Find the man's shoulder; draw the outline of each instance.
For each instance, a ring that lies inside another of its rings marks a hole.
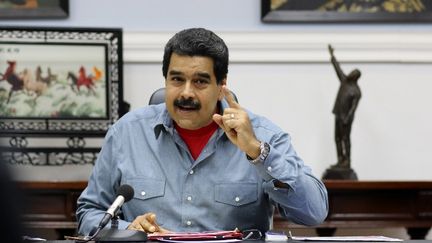
[[[117,121],[115,125],[118,126],[124,126],[128,124],[129,125],[138,122],[143,122],[141,121],[149,122],[153,123],[160,119],[162,119],[161,117],[166,109],[165,104],[160,104],[158,105],[151,105],[136,109],[133,110],[127,113]]]

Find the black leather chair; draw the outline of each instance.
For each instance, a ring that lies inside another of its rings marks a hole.
[[[163,87],[164,88],[160,88],[155,91],[154,91],[149,100],[149,105],[153,105],[163,103],[165,102],[165,88]],[[237,103],[238,101],[238,100],[235,94],[231,91],[231,92],[233,95]]]

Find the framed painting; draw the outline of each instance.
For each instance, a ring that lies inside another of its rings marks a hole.
[[[32,19],[43,18],[48,19],[63,18],[67,18],[69,14],[69,0],[4,0],[0,2],[0,19]]]
[[[373,22],[428,22],[432,21],[432,1],[428,0],[315,0],[311,1],[297,0],[261,0],[261,18],[263,22],[290,22],[294,23],[299,22],[313,22],[317,23],[334,22],[342,23],[357,22],[364,22],[362,23]]]
[[[14,151],[19,151],[23,148],[28,148],[28,137],[65,138],[65,152],[78,151],[83,148],[85,144],[84,137],[103,137],[108,129],[123,113],[125,103],[122,94],[122,29],[44,28],[28,28],[0,27],[0,131],[1,137],[10,137],[8,142]]]
[[[24,29],[0,28],[0,131],[8,132],[37,133],[99,133],[104,134],[110,125],[118,119],[120,110],[120,101],[122,101],[121,70],[122,61],[121,44],[121,30],[115,29],[58,29],[34,28]]]

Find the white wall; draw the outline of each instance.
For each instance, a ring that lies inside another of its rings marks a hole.
[[[348,31],[349,35],[336,32],[314,33],[292,32],[228,32],[220,31],[220,35],[225,39],[230,49],[231,61],[228,84],[237,94],[242,105],[254,112],[268,116],[293,136],[294,146],[319,177],[330,164],[336,163],[336,156],[333,135],[334,118],[331,112],[339,83],[329,59],[327,44],[332,44],[345,72],[359,67],[363,74],[359,82],[363,94],[353,126],[352,137],[352,165],[361,180],[431,180],[429,159],[431,152],[427,149],[432,131],[430,127],[432,116],[428,108],[432,100],[428,93],[431,88],[430,73],[432,62],[432,35],[428,33],[413,33],[409,35],[400,35],[396,32],[386,31],[382,33],[355,33]],[[158,32],[124,32],[124,96],[134,109],[146,104],[152,92],[163,85],[160,62],[164,44],[172,36],[172,31]],[[63,180],[86,179],[90,172],[90,167],[77,166],[74,173],[53,173],[64,168],[50,167],[37,168],[26,166],[20,168],[19,179],[30,180],[45,180],[48,175],[50,179]]]
[[[353,126],[352,139],[352,165],[361,179],[370,180],[431,180],[430,171],[425,169],[431,166],[429,158],[431,154],[428,140],[432,134],[428,124],[432,124],[432,117],[427,107],[432,103],[432,98],[429,94],[430,78],[427,74],[431,69],[431,64],[402,65],[398,64],[385,65],[381,64],[343,65],[346,70],[356,67],[363,71],[363,75],[359,82],[363,93]],[[242,105],[255,112],[271,118],[293,136],[295,146],[300,154],[319,176],[331,164],[337,161],[333,137],[334,118],[331,112],[338,87],[338,80],[330,64],[247,64],[231,64],[228,85],[238,96]],[[164,85],[160,72],[160,64],[131,64],[126,67],[125,72],[133,78],[126,78],[125,90],[126,98],[133,104],[132,108],[137,108],[148,101],[152,91]],[[420,77],[412,78],[412,73],[424,73]]]
[[[231,62],[229,74],[229,86],[238,94],[242,105],[273,120],[292,135],[297,150],[319,176],[336,158],[333,137],[333,117],[331,111],[338,86],[336,75],[329,62],[327,44],[331,43],[335,48],[337,58],[341,61],[343,69],[348,72],[353,68],[359,68],[363,74],[359,82],[363,93],[353,126],[352,137],[352,165],[361,179],[374,180],[430,180],[432,167],[428,147],[432,133],[431,97],[428,92],[432,89],[431,75],[432,55],[432,28],[430,24],[324,24],[265,24],[260,22],[260,1],[240,0],[186,0],[182,1],[158,0],[141,1],[137,0],[72,0],[70,4],[70,17],[65,20],[4,20],[0,25],[16,25],[86,27],[122,27],[124,31],[124,97],[135,108],[145,105],[152,91],[163,85],[160,63],[164,44],[173,33],[180,29],[195,26],[203,26],[214,30],[225,39],[230,49]],[[22,173],[21,177],[44,180],[46,176],[63,175],[49,172],[58,168],[30,168],[29,173]],[[88,175],[89,168],[78,168],[77,174],[54,179],[85,179]]]
[[[176,31],[180,29],[196,26],[206,27],[219,31],[300,31],[304,32],[327,31],[335,31],[343,33],[348,30],[374,32],[380,32],[385,30],[411,33],[418,32],[430,31],[432,27],[429,23],[419,24],[334,24],[265,24],[261,22],[260,17],[261,13],[260,0],[185,0],[179,1],[173,0],[70,0],[70,15],[68,19],[60,20],[24,20],[20,21],[10,20],[1,20],[1,25],[31,25],[80,26],[98,26],[121,27],[128,31]]]

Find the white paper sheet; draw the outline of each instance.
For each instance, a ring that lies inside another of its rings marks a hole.
[[[403,241],[402,239],[386,237],[384,236],[342,236],[322,237],[304,237],[294,236],[293,235],[292,240],[303,241],[328,241],[349,242],[361,242],[365,241],[370,242],[399,242]]]

